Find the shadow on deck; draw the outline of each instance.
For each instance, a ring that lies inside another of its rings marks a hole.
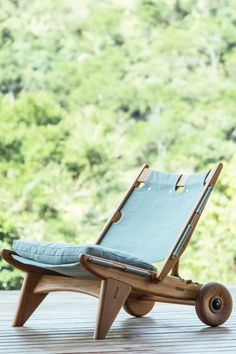
[[[193,307],[161,303],[156,305],[147,317],[139,318],[132,318],[122,310],[115,321],[105,340],[96,341],[92,339],[96,316],[97,299],[77,293],[51,293],[36,311],[24,327],[12,328],[11,324],[18,300],[19,292],[13,291],[1,291],[0,296],[0,353],[9,354],[28,354],[49,353],[47,354],[98,353],[158,353],[162,354],[169,353],[197,353],[236,353],[236,315],[234,309],[229,320],[223,326],[216,328],[210,328],[204,325],[198,320]],[[236,287],[230,287],[231,292],[236,304]]]

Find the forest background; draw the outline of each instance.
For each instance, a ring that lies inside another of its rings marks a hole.
[[[0,0],[0,193],[1,197],[0,220],[0,247],[10,248],[13,240],[20,238],[77,243],[93,242],[107,219],[143,163],[147,162],[159,170],[190,173],[207,169],[220,160],[225,164],[220,179],[181,263],[181,274],[202,282],[212,280],[228,283],[236,283],[236,113],[236,2],[232,0],[205,1],[201,0],[79,0]],[[22,274],[0,260],[0,289],[19,289],[22,279]]]

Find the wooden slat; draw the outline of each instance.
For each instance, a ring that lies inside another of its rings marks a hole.
[[[79,279],[62,276],[46,275],[42,275],[40,281],[36,286],[34,290],[34,294],[46,293],[54,291],[75,291],[88,294],[99,298],[100,290],[100,286],[101,280],[91,280]]]
[[[145,183],[147,180],[151,172],[151,169],[149,168],[145,168],[138,178],[138,182],[143,183]]]
[[[138,178],[138,182],[143,183],[145,183],[147,180],[152,170],[149,168],[145,168]],[[190,175],[186,175],[182,174],[177,182],[176,187],[176,188],[180,187],[184,187],[185,184],[189,176]]]
[[[37,354],[45,353],[49,354],[102,353],[108,354],[113,353],[130,353],[191,354],[236,353],[236,314],[234,310],[230,319],[223,326],[216,328],[210,328],[202,324],[195,314],[194,307],[160,303],[156,304],[154,308],[145,318],[133,318],[121,310],[105,340],[96,341],[92,339],[97,307],[97,298],[81,294],[68,292],[50,293],[28,321],[27,326],[20,328],[12,328],[11,324],[19,297],[19,291],[1,291],[0,296],[0,354]],[[236,286],[230,288],[233,297],[236,301]]]

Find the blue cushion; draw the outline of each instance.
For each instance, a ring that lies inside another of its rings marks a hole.
[[[109,260],[131,265],[139,267],[150,270],[156,270],[156,268],[151,264],[130,254],[120,251],[98,245],[81,245],[61,243],[43,242],[38,242],[27,240],[18,240],[13,242],[13,250],[16,252],[18,256],[47,265],[67,265],[71,264],[78,263],[80,255],[85,254],[95,256]]]

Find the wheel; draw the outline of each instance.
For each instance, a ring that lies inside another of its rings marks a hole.
[[[232,309],[232,298],[228,290],[221,284],[212,282],[205,285],[201,288],[197,296],[195,307],[196,312],[200,320],[207,325],[215,327],[220,325],[224,323],[229,317],[231,313]]]
[[[149,301],[140,299],[137,297],[128,297],[123,307],[126,312],[131,315],[136,317],[140,317],[145,315],[149,313],[152,309],[155,303],[154,301]]]

